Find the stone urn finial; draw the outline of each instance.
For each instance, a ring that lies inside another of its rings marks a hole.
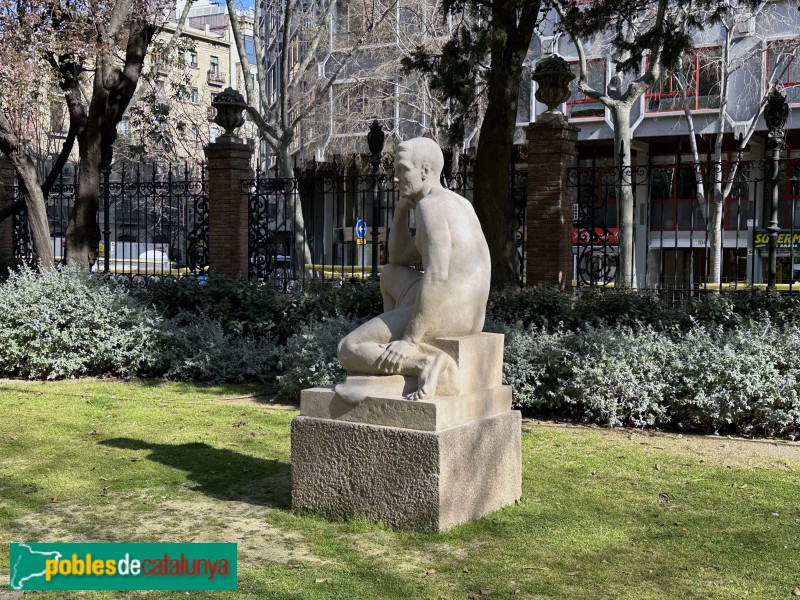
[[[240,141],[240,138],[234,134],[234,130],[244,124],[245,120],[242,111],[248,107],[242,94],[232,88],[229,87],[214,96],[211,104],[216,110],[216,114],[214,118],[214,122],[225,129],[225,133],[217,139],[219,141]]]
[[[563,58],[553,55],[538,62],[532,76],[533,80],[537,82],[538,86],[535,96],[538,101],[546,104],[550,113],[558,112],[557,107],[570,98],[569,84],[575,77],[568,64]]]

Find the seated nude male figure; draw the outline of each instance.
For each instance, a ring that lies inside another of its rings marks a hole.
[[[440,177],[444,162],[441,150],[434,141],[426,138],[416,138],[399,144],[395,164],[395,177],[400,193],[400,201],[396,207],[389,240],[389,263],[383,268],[380,280],[385,312],[348,334],[338,345],[338,359],[349,373],[368,375],[405,375],[418,377],[418,389],[406,397],[412,401],[434,396],[440,376],[448,370],[455,371],[456,367],[452,357],[430,345],[436,338],[460,336],[482,332],[490,283],[490,260],[488,247],[479,222],[472,206],[465,198],[441,186]],[[364,390],[346,382],[336,386],[335,391],[341,399],[354,405],[363,400]],[[416,232],[413,238],[408,226],[408,212],[415,208]],[[410,267],[421,262],[422,272]]]

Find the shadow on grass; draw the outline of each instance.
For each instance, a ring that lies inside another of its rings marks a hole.
[[[217,390],[222,400],[230,397],[246,399],[250,399],[257,403],[267,406],[276,404],[283,405],[295,404],[299,409],[299,402],[293,402],[288,398],[282,397],[279,393],[279,389],[275,384],[261,383],[252,383],[226,384],[192,381],[188,382],[174,381],[169,381],[159,378],[135,378],[126,381],[135,383],[139,387],[148,389],[152,388],[157,389],[167,387],[178,393],[182,389],[188,393],[202,391]]]
[[[218,449],[204,443],[164,444],[150,443],[139,439],[115,438],[97,442],[103,445],[126,450],[150,450],[149,459],[186,472],[191,480],[198,484],[192,489],[221,500],[240,502],[289,510],[291,504],[291,490],[290,467],[288,463],[274,460],[256,458],[226,449]]]

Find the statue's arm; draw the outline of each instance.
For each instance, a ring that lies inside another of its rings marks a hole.
[[[422,257],[416,247],[408,226],[408,215],[412,206],[410,202],[402,197],[395,208],[391,231],[388,242],[389,258],[389,262],[393,264],[409,266],[420,262]]]
[[[417,235],[421,242],[424,271],[420,284],[413,313],[402,339],[417,346],[422,340],[432,321],[438,318],[436,312],[446,292],[452,257],[452,240],[446,215],[441,211],[442,207],[431,204],[422,204],[417,207],[418,219]],[[436,208],[440,209],[437,213]]]

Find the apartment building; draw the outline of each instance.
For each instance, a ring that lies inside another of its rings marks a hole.
[[[723,140],[723,178],[737,158],[742,160],[736,180],[724,202],[722,232],[722,282],[762,282],[766,272],[766,231],[770,217],[768,172],[767,129],[763,116],[757,117],[751,138],[739,152],[739,138],[747,135],[772,80],[782,81],[790,109],[800,105],[800,73],[797,60],[800,14],[790,1],[765,2],[753,11],[738,10],[729,23],[730,37],[725,25],[715,25],[693,35],[694,48],[677,71],[664,73],[656,85],[636,101],[631,114],[633,179],[637,179],[636,167],[647,167],[635,189],[635,250],[638,285],[652,287],[671,284],[689,286],[702,282],[707,275],[709,249],[705,209],[698,199],[696,173],[701,171],[706,190],[715,170],[710,159],[719,125],[723,90],[727,92],[727,102],[722,111],[725,133]],[[580,185],[576,184],[575,231],[580,232],[581,194],[602,205],[602,217],[592,211],[606,232],[601,243],[612,253],[617,243],[619,172],[612,168],[619,163],[610,110],[574,89],[571,98],[561,107],[571,123],[578,127]],[[778,252],[779,281],[786,283],[800,279],[800,244],[794,244],[794,230],[800,230],[800,161],[800,116],[792,109],[786,123],[787,145],[781,156],[789,160],[781,168],[778,211],[781,234]],[[531,70],[542,57],[553,54],[564,58],[578,75],[578,51],[570,38],[558,30],[556,17],[533,42],[529,56]],[[584,40],[590,86],[602,91],[619,84],[607,39]],[[518,119],[520,128],[547,109],[533,98],[535,84],[524,83]],[[696,167],[684,105],[688,100],[701,165]],[[581,265],[581,236],[575,234],[576,280],[586,265]]]
[[[221,31],[188,18],[171,52],[167,52],[167,47],[174,35],[180,12],[172,14],[151,44],[145,63],[145,73],[141,80],[138,102],[132,103],[119,127],[118,157],[130,161],[151,160],[173,162],[189,161],[196,162],[203,159],[203,147],[217,137],[217,126],[213,123],[212,96],[231,84],[230,71],[231,42],[226,30]]]
[[[351,0],[338,0],[327,17],[311,6],[289,25],[288,48],[283,48],[284,15],[281,1],[263,0],[263,18],[259,26],[265,45],[266,92],[268,100],[273,106],[280,102],[284,88],[280,66],[280,55],[285,51],[289,57],[289,79],[313,50],[312,67],[303,82],[295,86],[289,102],[291,116],[303,115],[296,130],[291,152],[301,161],[313,158],[322,162],[336,156],[367,152],[366,135],[373,120],[377,119],[387,132],[387,147],[391,148],[397,140],[435,132],[435,120],[442,110],[441,102],[431,95],[417,77],[401,72],[400,59],[416,45],[444,38],[448,24],[441,19],[436,3],[429,0],[380,1],[368,3]],[[326,32],[316,49],[311,45],[320,27]],[[315,95],[329,83],[323,94]]]

